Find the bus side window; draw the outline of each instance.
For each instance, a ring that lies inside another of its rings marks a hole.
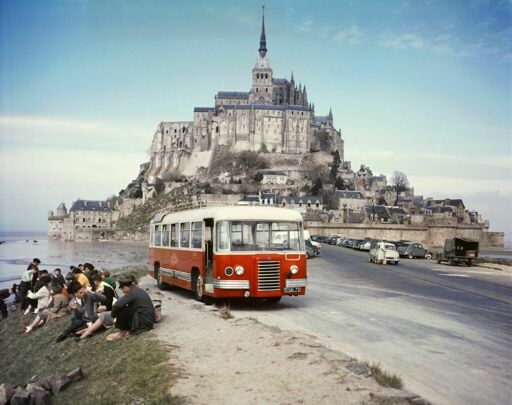
[[[162,228],[162,246],[169,246],[169,230],[168,225],[163,225]]]
[[[190,222],[186,222],[188,223],[181,223],[180,226],[180,247],[185,248],[189,248],[190,246]]]
[[[192,225],[192,248],[202,248],[202,225],[203,225],[202,221],[197,221],[199,222],[193,222]]]
[[[178,245],[177,240],[178,242],[177,229],[177,224],[172,224],[171,226],[170,245],[172,247],[177,247]]]
[[[157,246],[161,246],[161,225],[157,225],[155,226],[154,241],[154,245]]]

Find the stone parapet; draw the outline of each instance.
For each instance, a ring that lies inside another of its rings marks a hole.
[[[313,221],[306,221],[305,226],[311,234],[324,236],[335,235],[351,238],[363,239],[366,238],[390,240],[394,241],[403,240],[413,241],[421,243],[430,248],[439,248],[443,246],[445,239],[449,238],[458,237],[472,239],[480,241],[482,247],[503,247],[503,233],[499,232],[485,232],[481,225],[466,225],[462,224],[454,225],[435,225],[427,226],[392,224],[354,224],[332,223],[325,223]]]

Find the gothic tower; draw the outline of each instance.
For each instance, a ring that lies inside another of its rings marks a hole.
[[[259,57],[252,71],[252,88],[250,97],[253,104],[272,104],[273,85],[272,78],[273,72],[269,64],[268,58],[266,56],[267,51],[266,44],[264,13],[264,6],[263,6],[262,25],[260,38]]]

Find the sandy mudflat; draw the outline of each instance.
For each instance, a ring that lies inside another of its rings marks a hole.
[[[219,310],[214,306],[207,306],[193,300],[191,295],[180,292],[158,291],[153,279],[146,277],[141,282],[141,287],[148,289],[153,298],[162,299],[162,322],[156,325],[155,332],[159,338],[172,346],[171,361],[175,367],[180,368],[183,376],[171,388],[171,394],[185,398],[187,403],[196,404],[320,404],[354,404],[379,402],[372,398],[372,394],[399,395],[402,399],[394,398],[393,403],[409,403],[404,397],[412,397],[402,391],[382,388],[373,378],[355,374],[345,367],[352,361],[345,355],[327,348],[314,336],[298,331],[281,329],[263,324],[255,318],[236,316],[230,319],[223,319]]]

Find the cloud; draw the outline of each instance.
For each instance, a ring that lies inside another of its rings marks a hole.
[[[353,23],[353,24],[346,28],[338,31],[336,33],[333,37],[334,42],[346,42],[352,45],[360,43],[364,41],[364,32],[357,24]]]
[[[381,37],[379,44],[385,47],[396,49],[407,49],[411,48],[416,49],[421,49],[425,47],[427,42],[425,39],[414,33],[395,34],[389,33],[384,33]]]
[[[340,27],[318,23],[312,18],[304,19],[296,28],[296,32],[315,36],[319,38],[330,37],[333,42],[344,43],[355,45],[362,43],[374,43],[382,47],[402,51],[412,50],[414,51],[429,52],[436,55],[450,55],[458,57],[468,57],[486,55],[492,55],[503,61],[509,61],[512,50],[512,26],[497,30],[493,30],[496,20],[490,17],[475,25],[471,32],[457,31],[458,25],[454,23],[453,18],[438,23],[436,28],[422,22],[412,25],[406,30],[393,30],[374,27],[371,31],[367,29],[363,30],[360,22],[352,21],[349,25],[345,23]],[[408,7],[408,3],[404,3],[398,8],[404,12]],[[454,33],[459,32],[459,37]]]
[[[86,148],[96,150],[110,149],[115,150],[142,150],[147,143],[151,142],[153,129],[149,126],[137,125],[127,122],[122,126],[107,121],[89,120],[61,117],[53,117],[18,115],[0,115],[0,143],[3,149],[8,148],[15,148],[21,146],[25,148],[37,148],[47,146],[62,149],[81,149]]]
[[[296,27],[297,31],[304,33],[312,33],[313,31],[313,23],[314,23],[312,19],[309,19],[305,20]]]

